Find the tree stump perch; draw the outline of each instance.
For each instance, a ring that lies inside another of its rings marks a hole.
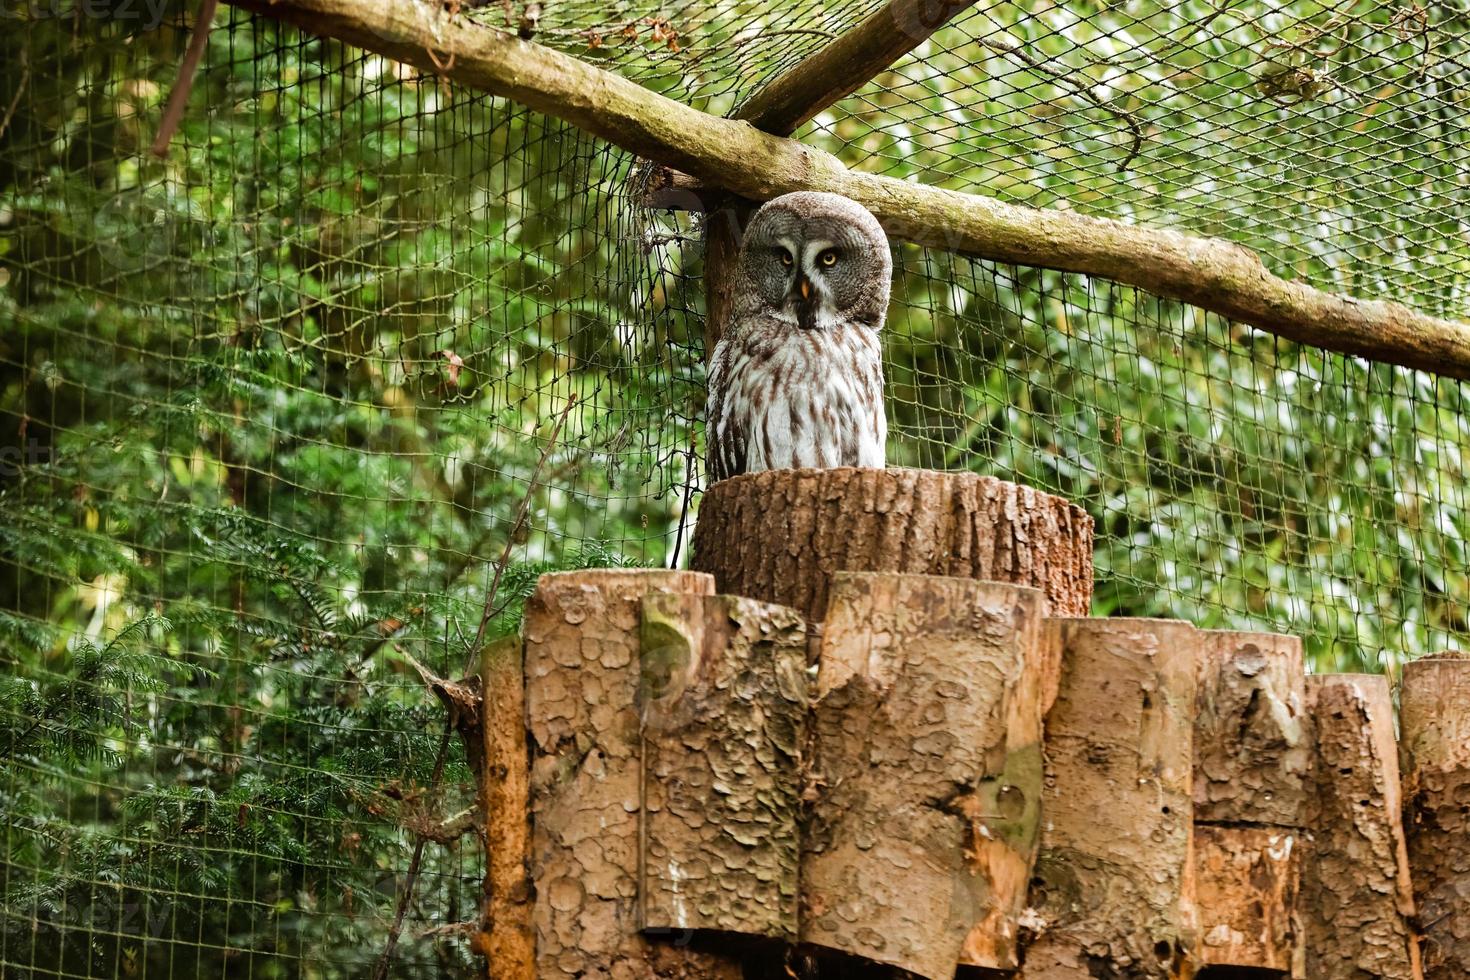
[[[1058,497],[996,479],[975,474],[897,469],[768,470],[724,480],[705,490],[694,535],[691,568],[714,575],[719,592],[746,596],[793,607],[813,622],[825,616],[829,582],[836,571],[864,571],[924,574],[1006,582],[1038,588],[1044,593],[1047,615],[1085,616],[1089,610],[1093,584],[1092,519],[1080,508]]]

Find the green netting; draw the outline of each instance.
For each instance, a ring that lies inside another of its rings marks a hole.
[[[7,977],[365,976],[384,945],[417,833],[469,805],[462,757],[431,779],[444,716],[403,655],[452,676],[466,663],[508,535],[513,558],[491,613],[491,633],[514,629],[519,601],[542,568],[685,561],[702,481],[703,348],[699,218],[643,209],[634,159],[559,123],[364,53],[222,10],[178,137],[164,160],[147,154],[190,22],[182,9],[51,0],[6,9],[0,96],[0,973]],[[1463,641],[1468,621],[1465,385],[1301,347],[1125,286],[899,245],[887,343],[892,463],[987,472],[1070,496],[1098,519],[1096,612],[1298,632],[1318,669],[1377,670]],[[1260,249],[1274,270],[1362,296],[1391,296],[1446,315],[1463,315],[1466,13],[1456,5],[1199,3],[988,4],[799,133],[861,168],[1027,202],[1228,236]],[[878,4],[546,4],[539,39],[721,114]],[[482,858],[473,837],[429,846],[392,974],[457,975],[474,969],[462,929],[476,914]],[[581,398],[552,446],[553,422],[573,393]],[[498,3],[472,15],[500,25]]]

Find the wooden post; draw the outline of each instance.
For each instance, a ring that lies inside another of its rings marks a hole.
[[[1306,858],[1301,904],[1306,931],[1307,975],[1316,978],[1381,978],[1385,980],[1422,980],[1416,938],[1412,933],[1413,900],[1401,814],[1400,788],[1392,700],[1387,679],[1380,675],[1308,675],[1307,698],[1316,729],[1317,756],[1312,820],[1313,840]]]
[[[1188,975],[1188,951],[1196,942],[1191,846],[1193,738],[1199,632],[1182,621],[1123,619],[1048,619],[1049,644],[1061,652],[1060,692],[1046,722],[1047,753],[1041,853],[1032,882],[1028,927],[1036,935],[1026,951],[1021,980],[1092,980],[1100,976],[1147,980],[1171,980]]]
[[[951,980],[960,962],[1014,969],[1016,935],[1039,832],[1042,691],[1055,687],[1041,676],[1056,662],[1040,648],[1041,594],[1035,590],[996,583],[913,575],[839,574],[834,580],[821,646],[809,784],[813,800],[803,840],[801,938],[807,943],[898,967],[924,977]]]
[[[1304,705],[1305,674],[1300,640],[1279,634],[1202,630],[1195,746],[1194,799],[1196,882],[1201,928],[1196,965],[1268,970],[1294,977],[1303,976],[1305,952],[1296,906],[1304,825],[1313,757],[1311,724]]]
[[[737,597],[665,594],[644,597],[642,622],[643,734],[642,925],[647,929],[675,930],[706,929],[795,941],[797,934],[798,828],[802,778],[800,759],[808,725],[807,639],[804,621],[792,609]]]
[[[1470,974],[1470,806],[1470,659],[1463,653],[1416,660],[1405,665],[1401,693],[1401,745],[1406,803],[1405,827],[1419,921],[1423,929],[1423,964],[1425,980],[1461,980]]]
[[[532,980],[535,976],[534,939],[532,931],[532,885],[530,875],[530,835],[529,778],[525,715],[524,650],[519,636],[486,645],[481,661],[482,715],[485,766],[480,788],[480,804],[484,817],[487,860],[481,928],[476,941],[497,980]]]
[[[722,481],[705,491],[694,536],[692,567],[714,575],[720,591],[792,606],[813,622],[826,614],[829,580],[837,571],[879,571],[939,575],[1010,582],[1042,590],[1048,615],[1084,616],[1089,610],[1092,587],[1092,521],[1084,511],[1062,499],[1011,483],[970,473],[901,469],[769,470]]]
[[[641,780],[638,698],[640,674],[640,614],[643,597],[655,593],[711,594],[713,580],[699,573],[651,570],[595,570],[544,575],[527,605],[523,635],[525,643],[526,721],[529,730],[531,849],[536,976],[540,980],[559,977],[645,977],[669,974],[692,980],[736,980],[741,975],[737,958],[645,939],[638,930],[638,840]]]

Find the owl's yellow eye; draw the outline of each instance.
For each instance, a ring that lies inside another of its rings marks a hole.
[[[822,253],[819,257],[819,261],[823,267],[831,267],[835,265],[837,261],[837,254],[835,250],[829,250]]]
[[[792,266],[794,259],[790,252],[789,252],[784,249],[777,249],[778,255],[782,264],[788,267]]]

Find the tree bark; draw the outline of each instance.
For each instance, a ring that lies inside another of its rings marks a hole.
[[[1198,965],[1274,970],[1298,978],[1305,969],[1305,952],[1297,908],[1301,855],[1313,757],[1313,734],[1305,707],[1305,676],[1300,639],[1279,634],[1206,630],[1199,660],[1198,708],[1195,732],[1194,821],[1200,936]]]
[[[1405,664],[1401,694],[1400,725],[1406,804],[1405,821],[1418,917],[1423,929],[1423,966],[1426,980],[1461,980],[1470,974],[1470,900],[1465,883],[1470,882],[1470,734],[1470,661],[1464,654],[1423,659]]]
[[[767,471],[721,481],[705,491],[694,535],[692,567],[714,575],[720,591],[791,606],[813,621],[825,616],[830,576],[838,571],[886,571],[1002,581],[1039,588],[1044,593],[1048,615],[1087,615],[1092,591],[1092,520],[1084,511],[1062,499],[1005,481],[973,474],[906,469],[846,469]]]
[[[1041,594],[1022,587],[931,576],[843,574],[836,577],[821,643],[809,782],[812,804],[804,835],[801,890],[801,937],[807,943],[901,968],[923,977],[951,980],[959,963],[1015,968],[1015,938],[1040,830],[1042,675],[1054,661],[1041,647]]]
[[[1422,314],[1398,304],[1336,295],[1272,275],[1254,253],[1234,243],[1084,216],[1073,212],[1027,208],[992,199],[849,170],[827,152],[763,132],[743,121],[712,116],[655,93],[613,73],[454,14],[455,6],[422,0],[231,0],[235,5],[336,38],[556,116],[637,155],[691,175],[706,184],[758,202],[799,189],[841,193],[869,208],[894,238],[1007,262],[1081,273],[1136,286],[1306,344],[1460,378],[1470,378],[1470,326]]]
[[[660,593],[707,595],[713,592],[713,579],[695,572],[597,570],[544,575],[526,607],[524,627],[527,725],[529,733],[532,874],[536,886],[533,909],[537,980],[559,977],[668,978],[739,980],[741,967],[735,957],[652,941],[640,935],[638,926],[639,834],[641,775],[638,696],[640,675],[640,615],[643,596]]]
[[[1199,714],[1196,729],[1196,759],[1194,793],[1196,823],[1247,823],[1300,829],[1309,790],[1312,748],[1308,716],[1304,710],[1305,672],[1300,639],[1280,634],[1206,630],[1200,665]]]
[[[642,923],[645,929],[723,931],[793,941],[797,939],[798,823],[802,785],[800,757],[807,730],[808,700],[806,625],[794,610],[739,597],[665,594],[645,597],[642,617],[643,743]]]
[[[1196,967],[1245,967],[1252,976],[1270,975],[1297,978],[1306,976],[1300,924],[1296,915],[1302,847],[1299,831],[1268,827],[1194,825],[1197,906],[1200,912],[1200,940],[1195,958]]]
[[[1307,976],[1328,980],[1422,980],[1416,937],[1412,934],[1413,898],[1401,814],[1400,787],[1392,699],[1387,679],[1380,675],[1314,675],[1307,677],[1307,698],[1315,724],[1317,748],[1312,842],[1306,863],[1302,907],[1306,932]]]
[[[1042,846],[1031,889],[1031,930],[1037,935],[1027,949],[1020,980],[1094,980],[1098,977],[1167,980],[1187,976],[1188,951],[1197,944],[1191,842],[1193,739],[1200,633],[1182,621],[1119,619],[1049,619],[1046,626],[1062,662],[1060,693],[1046,721],[1046,768]]]

